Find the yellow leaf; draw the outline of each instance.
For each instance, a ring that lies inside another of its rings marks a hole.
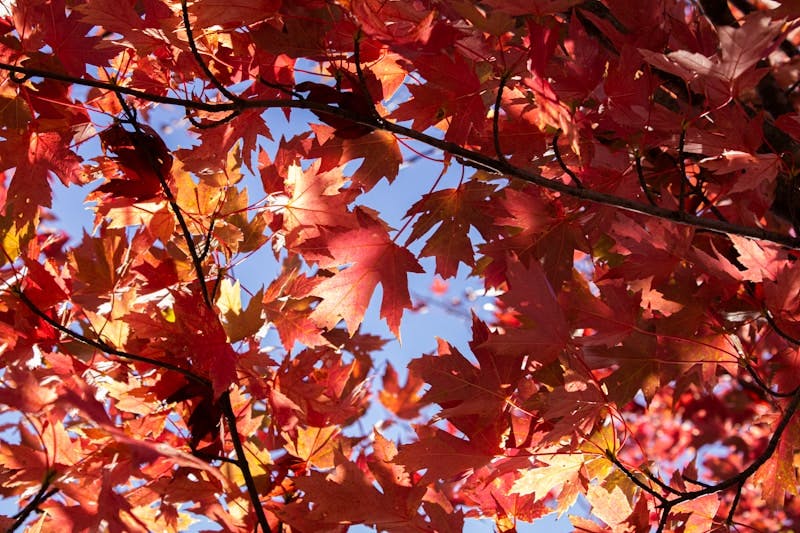
[[[539,500],[545,497],[552,488],[565,486],[570,483],[577,483],[579,472],[584,463],[584,456],[580,453],[574,454],[556,454],[538,458],[549,466],[533,467],[525,471],[513,484],[511,492],[522,495],[533,494],[535,499]]]
[[[171,323],[175,323],[176,319],[176,316],[173,308],[172,307],[168,307],[168,308],[161,309],[162,316],[164,317],[166,321]]]
[[[298,427],[297,432],[297,437],[293,438],[285,434],[284,435],[288,442],[285,447],[290,454],[305,461],[308,466],[314,466],[318,468],[332,468],[334,464],[334,452],[341,446],[338,438],[341,428],[337,426],[329,426],[322,428],[306,428]]]
[[[264,324],[265,320],[263,313],[263,288],[251,297],[246,309],[242,310],[239,287],[238,281],[230,288],[233,293],[229,297],[230,299],[224,303],[218,300],[218,305],[222,311],[224,306],[228,310],[223,312],[224,319],[223,326],[229,342],[237,342],[251,335],[255,335]],[[232,310],[238,307],[238,311]],[[219,299],[222,300],[222,294]]]
[[[5,84],[0,91],[0,123],[5,128],[18,130],[26,127],[32,116],[30,109],[26,101],[17,95],[17,91],[12,84]]]
[[[12,261],[19,257],[22,249],[34,235],[33,229],[34,225],[31,221],[27,221],[21,226],[17,225],[22,221],[4,217],[0,221],[0,234],[2,234],[2,248],[3,252],[0,256],[0,266],[7,261]]]
[[[220,286],[219,296],[217,300],[217,305],[224,316],[230,314],[228,313],[238,314],[242,311],[241,296],[241,290],[239,280],[232,284],[229,279],[223,279]]]

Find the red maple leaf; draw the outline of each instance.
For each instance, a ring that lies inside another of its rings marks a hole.
[[[527,268],[515,260],[511,260],[506,274],[508,289],[499,299],[514,310],[520,323],[519,327],[509,328],[503,333],[494,333],[489,336],[485,345],[500,354],[519,356],[527,356],[543,365],[553,362],[571,342],[570,330],[552,287],[549,282],[541,265],[533,260]]]
[[[343,318],[350,333],[354,333],[361,323],[373,293],[380,282],[383,292],[380,314],[394,334],[399,337],[399,328],[403,310],[411,308],[407,276],[409,272],[422,273],[423,269],[409,251],[394,242],[383,227],[374,222],[365,227],[340,233],[330,233],[321,238],[306,242],[301,248],[309,251],[309,255],[318,261],[319,267],[334,271],[332,275],[323,279],[310,293],[323,299],[310,316],[322,327],[331,329]],[[318,252],[325,249],[330,255],[326,257]]]
[[[82,184],[88,181],[80,158],[70,148],[73,135],[60,132],[38,132],[29,127],[26,135],[4,143],[0,151],[2,155],[2,167],[7,168],[16,167],[6,197],[7,210],[25,219],[33,219],[40,206],[51,207],[51,189],[48,179],[52,172],[64,184]]]
[[[408,374],[405,386],[400,386],[397,372],[391,364],[387,362],[387,366],[383,376],[383,388],[379,393],[379,397],[381,402],[386,408],[397,416],[409,420],[417,417],[421,408],[424,404],[420,400],[419,392],[423,387],[425,382],[418,376],[414,374]]]
[[[489,239],[493,232],[492,220],[490,210],[494,186],[476,181],[470,181],[454,189],[448,189],[426,194],[409,209],[405,216],[410,217],[421,214],[414,225],[406,245],[422,237],[437,225],[438,227],[428,239],[420,254],[421,257],[434,256],[436,260],[436,273],[445,279],[456,275],[459,262],[471,267],[475,265],[473,248],[469,233],[472,228],[476,228],[485,239]]]

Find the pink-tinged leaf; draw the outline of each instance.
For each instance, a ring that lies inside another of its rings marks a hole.
[[[700,165],[718,175],[734,174],[732,187],[730,189],[730,193],[756,190],[763,186],[765,191],[773,185],[781,165],[781,159],[775,154],[753,154],[737,151],[725,151],[722,155],[716,158],[710,158],[700,161]]]
[[[50,207],[52,198],[51,189],[48,179],[52,172],[65,185],[86,183],[88,179],[81,163],[81,159],[69,148],[71,137],[54,132],[38,132],[32,131],[26,136],[15,138],[13,142],[8,142],[0,150],[2,157],[0,164],[3,168],[16,167],[6,195],[6,210],[23,218],[33,219],[40,206]]]
[[[729,26],[721,26],[717,28],[719,39],[719,55],[707,57],[699,53],[686,50],[677,50],[666,55],[657,53],[644,49],[639,50],[647,62],[658,68],[679,76],[686,81],[696,83],[715,101],[722,103],[738,94],[743,90],[754,86],[766,72],[752,70],[760,60],[776,48],[779,43],[778,37],[782,30],[783,21],[773,21],[769,14],[759,11],[755,11],[746,17],[743,24],[737,27]]]
[[[289,165],[285,185],[286,196],[278,196],[270,206],[282,215],[283,229],[286,233],[287,247],[297,246],[309,238],[319,237],[323,228],[352,228],[356,226],[355,216],[347,210],[347,206],[354,198],[353,191],[341,190],[344,186],[344,178],[340,169],[336,168],[326,172],[319,172],[320,163],[318,161],[305,171],[298,165]]]
[[[598,517],[610,526],[614,527],[624,522],[630,515],[633,511],[630,502],[619,486],[615,486],[610,491],[598,485],[590,485],[586,495],[587,499],[592,506],[592,514]]]
[[[361,28],[371,38],[395,44],[402,44],[418,42],[423,43],[427,42],[430,37],[434,22],[435,11],[424,9],[419,5],[402,2],[394,2],[388,3],[377,0],[352,0],[349,5]]]
[[[469,442],[435,427],[416,426],[418,441],[400,446],[395,462],[404,465],[411,472],[426,470],[419,482],[423,484],[438,479],[453,479],[465,473],[478,468],[491,460],[491,455],[479,450]]]
[[[48,263],[42,264],[36,261],[32,260],[26,258],[25,264],[28,269],[23,290],[26,297],[40,310],[46,310],[68,298],[69,290],[65,284],[65,280],[55,272],[52,265]]]
[[[81,21],[93,25],[100,26],[105,30],[115,32],[124,35],[133,31],[142,30],[146,28],[145,22],[139,15],[133,5],[129,2],[121,2],[117,0],[89,0],[84,4],[75,6],[74,10],[81,14]]]
[[[767,279],[775,279],[781,267],[785,264],[786,256],[786,251],[775,245],[768,243],[760,243],[755,240],[735,235],[728,235],[738,253],[738,261],[746,268],[742,274],[743,279],[757,283]]]
[[[87,63],[92,65],[105,66],[110,59],[116,55],[116,51],[98,35],[89,36],[92,27],[81,20],[83,15],[66,8],[64,0],[56,0],[43,7],[45,24],[43,30],[44,39],[60,62],[63,69],[72,76],[82,77],[86,71]]]
[[[383,376],[383,388],[379,392],[379,398],[384,407],[400,418],[410,420],[419,416],[421,407],[425,405],[421,400],[420,391],[424,385],[424,381],[414,374],[409,373],[406,380],[406,384],[401,386],[399,382],[398,373],[390,363],[388,363]]]
[[[362,159],[362,164],[349,176],[354,184],[366,191],[371,190],[381,179],[385,178],[391,183],[396,178],[403,159],[398,142],[393,134],[378,130],[353,138],[336,135],[332,127],[323,125],[314,125],[315,143],[308,153],[310,157],[320,158],[320,171],[326,172],[336,167],[342,166],[351,161]]]
[[[579,0],[488,0],[485,3],[505,14],[513,16],[518,16],[533,15],[537,17],[569,11],[574,6],[582,2]]]

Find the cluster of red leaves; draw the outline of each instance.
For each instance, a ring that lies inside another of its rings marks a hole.
[[[459,531],[467,517],[491,517],[502,532],[552,512],[567,513],[582,495],[590,510],[570,519],[578,531],[723,531],[743,525],[766,531],[799,527],[797,454],[800,449],[800,268],[797,264],[800,227],[800,111],[796,5],[739,1],[631,0],[335,1],[17,0],[0,21],[0,378],[0,495],[19,501],[19,514],[0,518],[0,528],[15,529],[34,522],[37,531],[182,531],[199,514],[226,530],[343,531],[355,523],[392,531]],[[380,316],[398,339],[404,312],[414,308],[407,283],[429,256],[442,279],[468,273],[499,294],[492,325],[473,315],[469,355],[440,339],[435,353],[414,358],[405,377],[388,364],[377,388],[373,357],[387,342],[360,327],[380,284]],[[443,150],[444,163],[477,170],[451,188],[423,182],[399,232],[361,200],[382,180],[395,181],[406,154],[400,146],[425,147]],[[73,246],[51,226],[52,179],[86,188],[96,226]],[[187,113],[195,145],[174,150],[147,124],[155,106],[169,103]],[[232,266],[259,250],[271,250],[280,272],[257,292],[241,287]],[[398,443],[380,431],[353,430],[375,399],[394,420],[414,423]],[[263,114],[280,107],[301,133],[274,143]],[[267,352],[262,345],[266,327],[275,329],[282,347]],[[101,144],[89,160],[80,146],[96,136]]]

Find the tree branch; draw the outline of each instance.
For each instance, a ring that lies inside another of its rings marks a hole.
[[[654,197],[652,192],[647,184],[645,179],[641,162],[641,157],[637,150],[634,154],[634,163],[636,172],[640,186],[644,193],[649,203],[653,206],[657,206],[657,203]]]
[[[735,514],[736,509],[740,500],[741,495],[744,485],[744,481],[738,485],[727,517],[725,523],[730,526],[733,522]]]
[[[212,84],[216,87],[219,92],[232,102],[237,102],[241,100],[238,96],[229,91],[210,70],[202,58],[196,44],[189,18],[188,8],[186,0],[181,0],[181,11],[189,46],[192,54],[196,62],[201,68],[203,72]]]
[[[14,515],[14,522],[7,531],[9,533],[16,531],[19,527],[23,526],[28,517],[37,509],[39,505],[57,493],[60,489],[54,488],[48,490],[55,476],[55,471],[49,471],[38,492],[21,511]]]
[[[127,105],[123,98],[118,98],[127,116],[126,122],[132,126],[136,135],[129,134],[129,138],[138,151],[146,156],[151,167],[158,179],[163,192],[177,220],[187,246],[200,287],[202,296],[205,304],[208,308],[212,308],[213,304],[206,285],[201,256],[198,252],[185,219],[173,193],[170,188],[159,162],[156,157],[148,147],[142,145],[142,137],[146,135],[143,131],[132,108]]]
[[[567,166],[563,160],[558,147],[558,140],[562,132],[560,128],[555,134],[553,138],[552,145],[555,157],[558,163],[561,168],[571,179],[575,183],[578,188],[583,188],[582,183],[574,172]]]
[[[259,493],[247,461],[245,451],[238,432],[236,418],[230,399],[230,393],[227,391],[221,396],[220,401],[237,458],[237,465],[241,470],[252,505],[259,525],[264,533],[272,532],[260,501]]]
[[[776,243],[794,249],[800,249],[800,238],[756,227],[734,224],[646,204],[639,201],[601,192],[586,188],[580,188],[555,180],[548,179],[537,173],[498,161],[497,159],[395,123],[373,117],[353,115],[353,111],[311,101],[307,99],[301,100],[244,100],[234,103],[210,103],[156,95],[142,91],[119,86],[113,83],[90,80],[34,69],[29,69],[0,62],[0,69],[18,73],[117,92],[157,103],[171,104],[191,109],[213,112],[233,111],[239,108],[246,109],[292,108],[312,110],[346,119],[355,124],[383,130],[415,140],[451,154],[470,167],[521,180],[570,197],[649,216],[718,233],[729,234]]]
[[[751,463],[748,467],[738,474],[719,483],[704,488],[699,490],[687,492],[671,502],[678,503],[690,500],[701,496],[725,490],[745,481],[755,473],[774,453],[786,428],[800,405],[800,388],[793,395],[791,400],[773,433],[765,449],[759,457]]]
[[[499,136],[499,118],[501,107],[502,97],[509,75],[508,73],[504,73],[500,78],[493,110],[492,121],[492,134],[495,154],[499,161],[505,165],[509,165],[506,157],[502,149]]]
[[[95,348],[107,354],[112,355],[133,361],[141,362],[182,374],[188,379],[204,386],[211,386],[210,381],[190,371],[168,362],[158,360],[117,349],[100,340],[92,339],[80,333],[76,332],[61,324],[49,316],[40,309],[18,288],[14,288],[13,291],[24,305],[39,317],[52,327],[64,334],[82,343]]]
[[[137,135],[131,135],[131,140],[140,151],[147,154],[151,166],[158,178],[164,193],[180,226],[196,272],[205,304],[209,309],[213,308],[213,302],[205,282],[205,277],[202,267],[202,259],[208,251],[208,245],[202,254],[198,252],[187,224],[158,162],[153,154],[140,144],[140,136],[144,134],[133,112],[120,97],[121,104],[125,110],[131,124]],[[225,391],[220,398],[220,402],[236,454],[236,464],[241,471],[246,485],[248,495],[252,503],[258,523],[264,533],[272,533],[260,502],[259,494],[252,475],[247,458],[238,433],[236,418],[231,406],[229,391]],[[181,3],[185,6],[185,0]]]
[[[702,485],[702,489],[691,491],[677,491],[660,481],[647,476],[663,489],[677,497],[671,499],[659,493],[637,478],[633,472],[622,464],[611,451],[606,451],[606,457],[630,479],[634,484],[659,501],[659,505],[662,509],[662,514],[657,531],[663,531],[672,508],[676,505],[706,495],[723,491],[737,485],[740,492],[743,485],[774,453],[786,428],[800,405],[800,387],[794,391],[791,400],[773,433],[764,451],[746,468],[738,474],[720,482],[712,485],[686,480],[695,484]],[[734,500],[738,502],[738,493]]]

